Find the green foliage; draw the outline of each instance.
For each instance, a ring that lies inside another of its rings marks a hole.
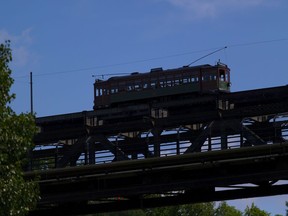
[[[10,46],[10,41],[6,41],[5,44],[0,44],[0,111],[1,115],[5,110],[4,107],[6,107],[6,104],[11,102],[11,100],[16,96],[12,94],[12,95],[9,94],[10,88],[13,83],[13,79],[10,77],[11,73],[11,71],[8,64],[9,64],[10,61],[12,61],[12,56]]]
[[[146,216],[145,212],[142,210],[131,210],[129,211],[116,212],[110,213],[103,213],[92,215],[95,216]]]
[[[163,207],[150,209],[146,209],[145,211],[145,215],[148,216],[162,216],[173,215],[177,216],[179,212],[180,206],[173,206],[169,207]]]
[[[146,215],[149,216],[173,216],[191,216],[189,215],[198,216],[209,216],[214,215],[214,205],[215,205],[212,201],[211,203],[207,203],[191,204],[183,205],[179,206],[163,207],[159,208],[151,209],[146,210]]]
[[[229,205],[225,202],[221,202],[216,208],[214,201],[209,203],[190,204],[184,205],[174,206],[157,208],[141,210],[135,210],[119,212],[110,213],[96,214],[92,216],[96,216],[133,216],[190,216],[267,216],[271,215],[268,212],[261,210],[253,203],[249,208],[248,205],[244,212],[242,212],[234,207]]]
[[[234,207],[233,206],[229,206],[226,202],[221,202],[215,211],[215,216],[242,216],[242,212],[238,210]]]
[[[216,205],[212,202],[208,203],[201,203],[190,205],[185,205],[181,206],[180,210],[178,215],[185,216],[195,215],[196,216],[209,216],[213,215],[214,211],[214,205]]]
[[[38,196],[38,186],[33,182],[24,181],[22,169],[24,163],[24,159],[28,151],[32,148],[33,144],[32,140],[36,130],[33,116],[29,114],[22,114],[18,115],[11,109],[10,105],[11,101],[15,98],[15,94],[10,94],[10,90],[13,80],[11,77],[11,71],[9,67],[9,62],[12,61],[12,55],[10,47],[10,42],[6,41],[4,44],[0,44],[0,216],[15,215],[19,216],[26,215],[28,211],[35,207]]]
[[[38,198],[34,195],[38,193],[38,189],[36,185],[32,182],[25,182],[22,175],[21,170],[18,166],[10,165],[8,166],[1,166],[0,187],[1,194],[0,197],[0,201],[1,205],[0,210],[0,215],[24,215],[35,206]]]
[[[258,208],[253,202],[252,204],[249,208],[248,205],[245,210],[243,215],[246,216],[270,216],[270,213],[267,212]]]

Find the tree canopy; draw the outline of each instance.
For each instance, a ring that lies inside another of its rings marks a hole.
[[[248,205],[246,208],[243,215],[246,216],[270,216],[270,213],[267,212],[258,208],[253,202],[252,205],[249,207]]]
[[[221,202],[217,204],[217,206],[215,202],[211,202],[207,203],[189,204],[175,206],[155,208],[151,209],[126,211],[110,213],[95,214],[95,216],[117,216],[115,215],[128,216],[132,215],[135,216],[268,216],[271,214],[260,209],[253,203],[249,206],[242,212],[234,207],[229,205],[225,202]]]
[[[9,64],[12,60],[12,52],[10,46],[10,41],[6,41],[5,43],[0,44],[0,216],[15,215],[20,216],[25,215],[33,208],[34,208],[39,197],[37,183],[30,181],[26,181],[23,177],[23,168],[28,151],[33,147],[33,139],[36,129],[34,118],[32,114],[26,114],[22,113],[18,115],[13,111],[10,105],[15,96],[16,95],[10,93],[10,89],[14,81],[11,76],[11,71]]]

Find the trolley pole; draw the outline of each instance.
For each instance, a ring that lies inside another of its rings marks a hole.
[[[33,79],[32,72],[30,72],[30,111],[32,115],[34,111],[33,110]]]

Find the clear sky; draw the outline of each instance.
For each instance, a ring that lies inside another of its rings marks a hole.
[[[288,0],[144,0],[41,0],[10,0],[1,2],[0,25],[0,42],[10,38],[14,59],[11,65],[15,81],[12,91],[18,95],[12,106],[17,113],[30,111],[29,78],[29,72],[33,71],[34,93],[34,110],[38,116],[43,116],[91,110],[93,106],[93,75],[139,72],[145,72],[155,67],[174,68],[186,65],[201,57],[226,46],[227,48],[197,62],[196,64],[215,64],[219,59],[231,68],[232,91],[238,91],[284,85],[288,84],[288,72],[286,67],[288,60]],[[284,214],[285,202],[288,198],[278,197],[262,200],[262,207],[271,212]],[[238,205],[244,201],[237,201]]]

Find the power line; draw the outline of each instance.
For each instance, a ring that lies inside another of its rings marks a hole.
[[[44,76],[48,76],[61,74],[77,72],[84,71],[88,71],[96,69],[100,69],[119,66],[127,65],[145,62],[163,59],[171,58],[181,56],[189,55],[197,53],[212,51],[214,52],[212,52],[200,58],[189,64],[190,65],[206,57],[224,49],[229,48],[239,47],[246,46],[251,46],[269,43],[280,42],[287,41],[288,39],[287,38],[284,38],[280,39],[276,39],[270,40],[258,41],[243,43],[235,44],[231,44],[221,48],[213,48],[200,50],[181,53],[163,56],[132,61],[104,65],[96,66],[89,67],[76,69],[59,71],[51,72],[47,73],[33,74],[34,77]],[[26,75],[22,76],[14,77],[15,79],[28,77],[30,75]],[[215,51],[212,50],[218,49]]]
[[[286,38],[281,38],[283,39],[266,40],[262,41],[250,42],[245,43],[233,44],[226,46],[230,48],[236,47],[247,46],[249,46],[263,44],[276,42],[287,41],[288,39]]]
[[[124,62],[120,63],[110,64],[99,66],[95,66],[84,68],[68,70],[61,71],[57,71],[48,73],[35,74],[32,76],[45,76],[61,74],[76,72],[92,70],[96,69],[100,69],[112,67],[127,65],[132,64],[139,63],[156,60],[162,59],[171,58],[179,56],[183,56],[191,54],[203,52],[212,50],[214,49],[204,49],[206,50],[201,50],[188,52],[169,55],[158,57],[150,58],[139,60]],[[23,75],[25,76],[14,77],[17,78],[24,78],[29,76],[27,75]]]

